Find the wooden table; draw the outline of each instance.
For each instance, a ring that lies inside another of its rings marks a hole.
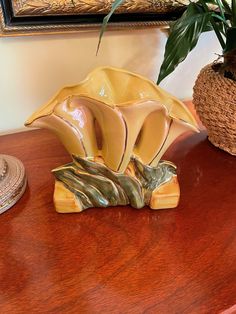
[[[214,147],[208,142],[205,132],[198,134],[188,134],[171,147],[165,157],[177,164],[181,189],[181,200],[177,209],[152,211],[147,208],[137,210],[127,207],[100,209],[90,209],[80,214],[57,214],[54,210],[52,200],[54,179],[49,170],[71,160],[69,156],[56,138],[44,129],[0,137],[0,149],[1,153],[14,155],[23,161],[28,175],[28,187],[22,199],[11,209],[0,216],[0,314],[49,313],[90,314],[103,313],[156,313],[160,314],[185,313],[236,313],[236,234],[236,158]]]

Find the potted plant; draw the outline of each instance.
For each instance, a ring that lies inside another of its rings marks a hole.
[[[200,35],[204,32],[212,30],[214,31],[222,48],[222,53],[213,64],[208,65],[202,69],[195,83],[193,95],[193,102],[200,118],[208,131],[209,140],[216,146],[236,156],[236,0],[199,0],[196,2],[189,2],[183,15],[170,26],[169,36],[166,43],[163,63],[162,63],[157,83],[158,84],[167,76],[174,71],[178,64],[182,62],[196,45]],[[113,4],[110,12],[104,19],[100,35],[100,40],[107,24],[111,16],[118,6],[122,4],[125,0],[116,0]]]

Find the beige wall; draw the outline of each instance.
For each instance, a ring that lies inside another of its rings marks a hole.
[[[0,133],[10,132],[21,129],[26,118],[40,105],[48,100],[59,89],[65,85],[75,84],[82,80],[90,70],[97,66],[108,65],[125,68],[136,72],[156,80],[163,53],[166,35],[157,29],[147,29],[145,30],[106,32],[103,39],[99,55],[95,56],[96,47],[98,38],[98,32],[82,33],[71,35],[62,35],[8,38],[0,38],[0,123]],[[162,86],[182,99],[191,97],[193,83],[200,68],[211,60],[215,58],[214,52],[220,52],[213,34],[206,34],[202,38],[197,48],[179,68],[176,72],[163,82]]]

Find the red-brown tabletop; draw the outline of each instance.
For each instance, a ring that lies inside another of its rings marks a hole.
[[[164,157],[177,165],[181,192],[180,205],[175,209],[153,211],[147,208],[137,210],[130,207],[104,208],[90,209],[78,214],[59,214],[55,212],[52,201],[54,180],[50,170],[69,161],[69,156],[55,136],[44,130],[37,130],[0,137],[0,153],[15,155],[24,162],[28,177],[28,187],[23,197],[14,207],[0,216],[0,314],[49,313],[90,313],[156,313],[160,314],[177,313],[236,313],[236,291],[236,158],[216,148],[209,143],[205,132],[185,135],[169,149]]]

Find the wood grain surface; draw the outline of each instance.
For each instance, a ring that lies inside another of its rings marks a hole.
[[[0,216],[0,313],[6,314],[45,313],[92,313],[162,313],[188,313],[236,313],[236,289],[236,159],[211,145],[208,141],[204,131],[199,134],[189,134],[183,137],[169,149],[165,157],[177,164],[181,191],[180,205],[175,209],[155,211],[146,208],[138,210],[126,207],[99,209],[90,209],[79,214],[59,214],[54,211],[52,199],[54,180],[50,170],[69,161],[69,156],[56,138],[44,129],[0,137],[0,151],[5,154],[12,154],[23,161],[28,175],[28,187],[22,199],[11,209]]]

